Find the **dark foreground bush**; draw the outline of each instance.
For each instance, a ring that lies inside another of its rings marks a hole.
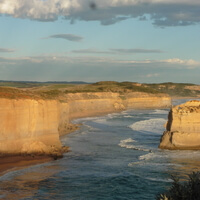
[[[174,177],[172,177],[173,181],[171,188],[166,193],[160,194],[157,196],[157,200],[200,200],[200,172],[193,172],[192,174],[188,175],[189,179],[187,181],[181,182],[178,178]]]

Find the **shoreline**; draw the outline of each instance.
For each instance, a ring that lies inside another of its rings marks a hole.
[[[20,169],[39,164],[45,163],[57,159],[62,158],[60,157],[55,157],[51,155],[39,155],[35,154],[27,155],[22,155],[18,154],[20,155],[4,155],[0,156],[0,176],[1,176],[11,171],[20,170]],[[77,113],[69,117],[69,125],[65,131],[60,135],[60,139],[65,136],[77,130],[78,130],[81,125],[82,124],[76,124],[71,122],[74,121],[74,120],[87,117],[97,117],[112,113],[117,113],[122,112],[126,110],[131,110],[131,108],[127,108],[123,107],[124,108],[114,109],[110,109],[100,110],[94,110],[87,112]],[[147,106],[144,108],[138,105],[134,105],[136,106],[132,109],[157,109],[157,106]],[[61,154],[68,151],[61,151]]]
[[[174,99],[200,99],[200,97],[174,97],[176,96],[170,98],[173,100]]]
[[[28,155],[23,156],[21,155],[18,155],[14,156],[0,157],[0,176],[2,176],[11,171],[19,170],[27,167],[52,161],[54,160],[54,158],[50,156],[44,155],[43,156],[35,155],[34,156]]]
[[[69,152],[70,150],[70,148],[66,146],[62,146],[61,151],[55,154],[33,154],[21,154],[11,155],[7,154],[3,155],[0,155],[0,176],[1,176],[11,171],[13,171],[23,169],[27,167],[32,166],[39,164],[46,163],[55,160],[63,158],[63,154]],[[70,131],[73,132],[74,130]]]

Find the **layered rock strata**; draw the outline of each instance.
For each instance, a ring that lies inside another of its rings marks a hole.
[[[191,150],[196,149],[200,149],[200,101],[194,100],[193,100],[180,105],[174,106],[170,111],[168,117],[168,121],[166,125],[166,130],[163,134],[159,147],[163,149],[189,149]]]
[[[7,99],[0,99],[0,152],[3,154],[15,154],[19,153],[26,154],[34,153],[41,154],[51,154],[61,149],[61,143],[59,139],[58,128],[60,121],[60,116],[62,116],[62,111],[61,106],[58,101],[41,100],[21,99],[17,100]]]
[[[127,109],[155,108],[165,108],[171,106],[171,101],[170,97],[161,94],[160,96],[148,95],[141,93],[132,93],[125,95],[121,95],[118,93],[105,92],[103,93],[86,93],[66,94],[61,101],[56,100],[16,99],[12,99],[0,98],[0,154],[57,154],[62,153],[63,149],[60,140],[60,135],[66,134],[70,130],[74,130],[70,123],[70,120],[77,118],[115,112]]]

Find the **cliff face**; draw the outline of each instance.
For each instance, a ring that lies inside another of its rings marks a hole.
[[[152,94],[140,93],[141,92],[136,92],[134,93],[128,93],[126,96],[125,104],[127,109],[145,109],[162,108],[167,108],[171,106],[171,98],[168,98],[170,97],[163,94],[156,95]]]
[[[51,153],[53,147],[60,148],[61,146],[58,133],[58,127],[60,119],[60,104],[56,101],[32,100],[28,99],[22,100],[0,99],[0,152],[14,154],[19,153]]]
[[[190,101],[184,104],[183,104],[173,107],[169,113],[168,117],[168,121],[166,126],[166,130],[163,134],[159,147],[165,149],[200,149],[200,101],[199,101],[193,100],[195,101]]]
[[[105,92],[103,93],[85,93],[69,94],[65,96],[69,105],[69,118],[72,119],[81,117],[92,116],[99,114],[114,112],[127,109],[145,109],[150,108],[148,109],[157,108],[166,108],[171,106],[171,99],[169,96],[163,95],[158,96],[156,95],[152,95],[144,93],[134,92],[136,93],[130,93],[123,95],[116,93],[109,92]]]
[[[160,96],[148,95],[136,93],[127,95],[121,95],[118,93],[105,92],[103,93],[85,93],[67,94],[63,97],[64,101],[63,103],[56,100],[45,100],[23,99],[10,99],[0,98],[0,153],[18,154],[19,153],[35,153],[50,154],[55,151],[61,149],[61,145],[59,137],[69,131],[71,119],[119,111],[132,108],[156,108],[154,107],[163,108],[171,106],[171,101],[170,97],[162,95]]]

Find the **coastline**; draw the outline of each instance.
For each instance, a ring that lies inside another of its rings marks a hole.
[[[64,153],[66,153],[70,151],[69,147],[65,146],[63,146],[61,151],[58,153],[62,153],[62,154],[51,154],[47,155],[43,154],[31,154],[13,155],[8,155],[10,154],[0,156],[0,176],[1,176],[11,171],[19,170],[27,167],[31,166],[48,162],[59,159],[63,158],[63,152]],[[74,131],[76,130],[72,130],[70,133]]]
[[[0,156],[0,176],[2,176],[11,171],[14,171],[26,168],[32,166],[45,163],[50,162],[57,159],[56,157],[56,159],[51,155],[2,155],[4,156]],[[82,124],[77,124],[71,123],[71,121],[78,119],[83,118],[86,116],[80,116],[69,120],[70,122],[70,123],[65,133],[66,134],[61,134],[60,137],[61,138],[78,130],[81,125]],[[96,112],[96,114],[88,115],[87,117],[94,117],[103,116],[107,114],[114,113],[116,112],[117,113],[124,111],[122,110],[118,111],[112,112]],[[70,151],[70,147],[64,147],[69,149],[69,150],[64,152],[68,152]],[[62,159],[62,157],[58,157],[58,159]]]
[[[61,113],[62,118],[61,123],[55,123],[53,127],[53,135],[55,131],[60,134],[56,136],[57,141],[65,135],[69,134],[79,129],[80,124],[72,124],[71,121],[77,119],[87,117],[102,116],[111,113],[117,113],[121,112],[125,110],[136,109],[143,109],[166,108],[170,100],[170,97],[165,97],[145,96],[141,96],[141,98],[137,98],[130,96],[130,99],[124,100],[124,104],[122,104],[123,99],[115,98],[116,94],[111,94],[107,97],[102,98],[100,94],[96,95],[84,100],[84,96],[73,97],[79,99],[74,99],[68,103],[59,104],[59,108]],[[0,156],[0,176],[8,172],[47,162],[60,158],[61,158],[63,153],[69,151],[68,147],[61,148],[60,151],[57,148],[53,147],[53,154],[37,154],[31,153],[25,154],[15,154],[17,155],[9,154],[4,154]],[[45,108],[53,103],[53,105],[58,103],[54,101],[53,102],[47,101],[48,105],[42,101],[41,103]],[[53,111],[50,115],[54,117],[55,113]],[[43,138],[42,142],[46,142],[47,138]],[[55,127],[59,124],[60,131]],[[52,121],[48,121],[47,125],[50,123],[54,122],[53,119]],[[49,118],[49,113],[46,113],[46,117]],[[12,108],[9,112],[13,113]],[[52,127],[47,126],[48,130]],[[150,97],[150,102],[146,103],[149,99]],[[50,145],[53,145],[53,139]],[[35,102],[32,100],[31,105]],[[167,98],[167,102],[165,102],[165,98]],[[66,108],[66,112],[62,111]],[[21,103],[21,100],[16,102]],[[28,106],[29,102],[26,102]],[[58,120],[57,116],[55,120]],[[23,108],[20,103],[21,108]],[[58,111],[55,109],[56,113]],[[49,141],[49,136],[47,136]]]
[[[199,97],[180,97],[176,96],[178,97],[174,96],[174,98],[172,95],[171,99],[173,100],[174,99],[200,99],[200,95]]]
[[[0,157],[0,176],[1,176],[11,171],[13,171],[25,168],[31,166],[44,163],[49,162],[53,160],[54,160],[53,157],[48,156],[44,155],[45,156],[34,156],[28,155],[22,156],[20,155],[16,156],[18,155],[14,156],[8,156]]]

